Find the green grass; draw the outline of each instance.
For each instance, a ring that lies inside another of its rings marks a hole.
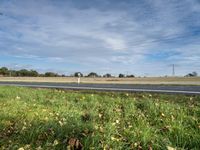
[[[171,95],[159,94],[137,93],[117,93],[91,92],[84,92],[66,91],[42,89],[36,89],[13,87],[0,87],[0,149],[17,149],[22,150],[39,149],[76,149],[76,147],[82,148],[87,150],[91,149],[111,149],[115,150],[122,149],[166,149],[170,147],[178,149],[200,149],[200,96]]]

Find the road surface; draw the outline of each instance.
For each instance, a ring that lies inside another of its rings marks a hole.
[[[119,91],[124,92],[122,91],[129,92],[149,92],[160,93],[183,94],[187,94],[200,95],[200,86],[192,86],[186,85],[188,86],[178,85],[141,85],[121,84],[86,84],[66,83],[50,83],[42,82],[38,83],[34,82],[4,82],[0,81],[0,86],[20,86],[24,87],[41,88],[51,88],[75,90],[86,90],[105,91]]]

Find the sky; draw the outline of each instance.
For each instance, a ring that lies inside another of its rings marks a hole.
[[[84,74],[91,72],[96,72],[100,74],[110,73],[116,75],[120,73],[129,74],[133,74],[137,76],[159,76],[172,75],[172,64],[175,64],[175,72],[177,76],[182,76],[194,71],[200,73],[200,0],[101,0],[0,0],[0,67],[5,66],[11,69],[19,69],[23,68],[30,69],[34,69],[40,72],[52,71],[68,75],[80,70]]]

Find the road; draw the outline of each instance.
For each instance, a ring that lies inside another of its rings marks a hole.
[[[0,81],[0,85],[3,86],[20,86],[24,87],[41,88],[51,88],[75,90],[89,90],[104,91],[108,91],[135,92],[147,92],[162,93],[181,94],[187,94],[200,95],[200,86],[192,86],[186,85],[188,86],[178,85],[141,85],[121,84],[86,84],[66,83],[52,83],[42,82],[38,83],[34,82],[4,82]]]

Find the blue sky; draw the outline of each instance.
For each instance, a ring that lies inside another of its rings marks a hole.
[[[76,71],[80,71],[86,74],[93,71],[103,74],[108,72],[113,74],[124,73],[131,73],[140,76],[146,75],[151,76],[172,75],[172,64],[175,64],[176,75],[184,75],[193,71],[200,73],[200,0],[108,0],[0,0],[0,66],[6,66],[12,69],[19,69],[24,68],[31,69],[35,69],[41,72],[50,71],[55,71],[59,73],[71,74]]]

